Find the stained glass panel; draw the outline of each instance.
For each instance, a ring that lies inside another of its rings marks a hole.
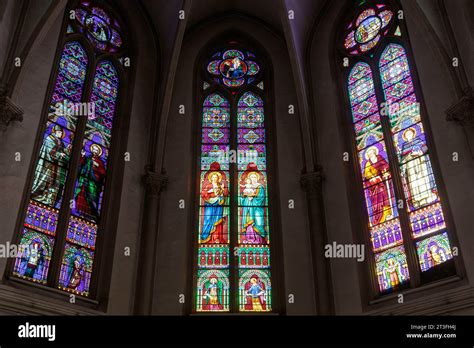
[[[375,7],[366,9],[359,14],[356,19],[349,24],[346,29],[343,38],[344,48],[352,55],[362,54],[371,50],[379,43],[380,39],[388,33],[388,25],[392,22],[393,12],[383,6],[376,5]]]
[[[252,59],[256,57],[250,52],[245,52],[235,49],[229,49],[222,53],[218,52],[212,56],[212,60],[207,65],[207,72],[215,78],[220,84],[221,82],[226,86],[232,88],[239,87],[243,85],[252,83],[254,80],[252,76],[258,75],[260,71],[260,66]]]
[[[410,213],[410,221],[412,232],[414,238],[420,237],[440,230],[445,228],[446,226],[441,204],[437,203]]]
[[[18,256],[16,259],[13,274],[18,277],[43,284],[46,284],[54,243],[54,238],[41,233],[24,228],[19,245]]]
[[[424,272],[453,258],[452,252],[447,233],[445,232],[440,234],[433,236],[423,240],[416,243],[417,252],[420,264],[420,269]]]
[[[376,270],[379,287],[380,292],[384,292],[395,288],[408,281],[409,279],[409,275],[407,261],[405,251],[403,246],[399,246],[394,248],[393,248],[375,255],[376,266]]]
[[[85,35],[96,49],[111,53],[116,53],[123,44],[122,37],[120,33],[120,28],[117,20],[113,20],[103,9],[95,6],[94,7],[91,1],[83,0],[78,8],[75,9],[76,22],[79,26],[79,31]]]
[[[73,142],[80,109],[80,101],[82,97],[88,61],[86,52],[78,42],[69,42],[64,45],[59,62],[56,80],[48,110],[48,120],[46,124],[33,175],[33,180],[23,228],[20,240],[20,252],[15,262],[13,275],[36,282],[46,284],[48,272],[57,230],[59,210],[62,202],[64,189],[68,173]]]
[[[58,210],[50,208],[44,205],[37,203],[31,200],[28,206],[24,225],[29,228],[41,232],[51,235],[55,235],[58,221]]]
[[[239,311],[255,311],[260,312],[271,311],[271,288],[269,271],[259,270],[255,268],[269,268],[270,256],[270,250],[268,246],[270,242],[270,233],[268,215],[268,198],[267,187],[264,106],[262,99],[252,92],[246,92],[240,98],[238,102],[237,124],[238,128],[238,205],[238,247],[239,269]]]
[[[239,309],[243,312],[269,312],[272,308],[272,291],[270,277],[270,271],[261,269],[239,269]]]
[[[198,272],[198,276],[196,294],[196,312],[224,312],[229,311],[229,294],[230,290],[229,283],[229,269],[218,269],[204,270],[200,269]]]
[[[60,271],[59,284],[59,288],[63,290],[84,296],[88,296],[92,271],[92,268],[94,256],[94,252],[82,247],[79,247],[66,242]]]
[[[393,219],[387,222],[379,224],[375,227],[371,228],[370,232],[373,249],[373,251],[378,252],[397,245],[401,245],[403,243],[403,239],[400,224],[398,219]]]
[[[380,117],[371,68],[367,63],[356,63],[352,69],[348,79],[348,86],[352,112],[352,116],[361,177],[363,185],[370,237],[377,267],[376,272],[381,292],[397,286],[408,279],[408,273],[402,270],[406,265],[406,257],[403,245],[403,240],[394,186]]]
[[[85,136],[83,141],[77,176],[73,193],[73,203],[66,236],[67,243],[64,250],[59,283],[59,287],[64,290],[73,292],[79,295],[88,296],[98,229],[100,221],[105,184],[111,141],[111,137],[118,95],[119,81],[118,74],[111,61],[100,61],[96,68],[93,81],[90,103],[93,111],[87,118]]]
[[[226,98],[218,94],[211,94],[204,99],[202,114],[202,129],[200,165],[200,198],[198,239],[200,246],[198,252],[198,278],[196,292],[196,311],[211,311],[216,312],[229,310],[229,275],[230,253],[229,249],[230,237],[230,178],[229,174],[230,164],[230,105]],[[234,54],[238,56],[239,52],[227,52],[228,56]],[[210,63],[208,69],[213,68]]]
[[[238,249],[239,268],[270,268],[270,248],[267,246],[243,245]]]
[[[419,103],[415,94],[407,56],[404,48],[398,44],[389,44],[382,53],[379,63],[384,94],[389,106],[390,124],[401,173],[403,188],[409,216],[412,236],[418,238],[440,231],[446,227],[442,205],[439,196],[437,186],[432,167],[423,124],[421,120]],[[416,242],[421,270],[424,271],[451,258],[451,252],[446,231],[444,233]]]
[[[229,264],[229,249],[227,246],[219,245],[214,245],[210,246],[200,246],[198,252],[198,268],[228,268]]]

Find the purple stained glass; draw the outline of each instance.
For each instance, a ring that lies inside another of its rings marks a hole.
[[[102,98],[98,95],[96,94],[92,94],[91,98],[91,102],[95,103],[94,104],[94,111],[95,115],[92,116],[102,116],[110,120],[112,120],[115,113],[115,103],[106,100]],[[94,117],[90,117],[88,118],[92,118]]]
[[[211,105],[205,105],[203,109],[203,121],[202,123],[203,127],[222,128],[228,128],[230,125],[230,119],[229,106],[225,104],[222,97],[216,94],[210,96],[205,100]]]
[[[96,71],[93,86],[93,94],[106,101],[115,103],[117,97],[118,91],[118,76],[115,68],[112,63],[106,61],[100,63]]]
[[[403,47],[399,45],[395,44],[389,44],[385,49],[381,57],[379,62],[379,66],[382,67],[388,63],[394,61],[396,58],[405,56],[405,51]]]
[[[86,127],[85,135],[86,139],[87,139],[102,146],[102,147],[109,148],[110,146],[111,140],[111,136],[109,131],[105,131],[101,128],[95,127],[95,123],[89,122]]]
[[[39,232],[24,228],[22,234],[19,245],[18,255],[16,259],[13,274],[18,277],[42,284],[46,284],[54,243],[54,238]]]
[[[222,128],[203,128],[202,131],[202,143],[205,144],[209,144],[213,143],[220,144],[228,144],[230,140],[230,137],[229,128],[224,128],[220,127]]]
[[[379,252],[386,249],[390,248],[394,246],[401,245],[403,241],[400,224],[398,219],[393,219],[389,221],[378,225],[370,229],[370,234],[374,253],[375,252]]]
[[[60,273],[59,282],[59,287],[60,289],[84,296],[88,296],[92,271],[94,252],[82,247],[76,246],[70,243],[66,243],[63,256]]]
[[[50,208],[44,205],[37,203],[33,201],[30,201],[27,210],[25,221],[25,226],[34,230],[45,233],[51,235],[55,235],[58,221],[58,210]]]
[[[413,93],[414,93],[414,87],[412,82],[411,77],[407,77],[407,78],[391,86],[384,89],[386,100],[387,105],[391,105],[395,103],[401,99]]]
[[[410,213],[410,223],[412,231],[412,234],[414,238],[420,237],[440,230],[445,228],[446,226],[442,208],[440,203],[438,203],[418,210],[414,212]]]
[[[238,142],[241,143],[245,144],[246,143],[250,144],[259,143],[265,143],[265,129],[263,128],[239,128],[238,131]]]
[[[355,122],[364,118],[378,111],[378,107],[376,97],[375,95],[372,95],[353,107],[353,118]]]
[[[80,7],[75,10],[77,23],[80,25],[80,31],[86,35],[86,36],[96,49],[114,54],[123,44],[122,36],[120,32],[118,21],[110,16],[106,11],[99,7],[93,6],[91,2],[83,1]]]
[[[77,245],[86,247],[93,250],[95,249],[96,240],[97,236],[97,225],[76,217],[71,217],[68,228],[67,233],[67,241],[73,243]]]

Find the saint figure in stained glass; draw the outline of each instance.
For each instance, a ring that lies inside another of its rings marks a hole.
[[[389,183],[386,179],[390,176],[389,171],[389,163],[379,154],[379,150],[375,145],[367,149],[365,153],[366,162],[364,170],[364,176],[370,186],[368,189],[369,209],[372,213],[371,220],[373,226],[377,225],[382,222],[386,221],[391,214],[391,190]]]
[[[224,233],[225,218],[224,213],[224,205],[229,194],[227,179],[225,174],[222,170],[221,172],[219,163],[213,162],[210,167],[210,169],[205,175],[202,187],[201,196],[204,202],[204,221],[200,238],[202,243],[227,243],[226,233]]]
[[[90,147],[90,152],[82,151],[79,174],[78,184],[75,190],[76,211],[84,216],[88,216],[96,218],[99,216],[99,201],[106,172],[104,163],[101,157],[103,151],[100,145],[93,143]]]
[[[55,206],[57,195],[62,189],[63,180],[66,172],[60,164],[66,162],[69,158],[71,146],[70,144],[66,146],[63,139],[66,135],[66,131],[60,126],[56,124],[51,129],[50,134],[46,136],[40,149],[39,158],[35,173],[32,190],[32,198],[41,203],[51,206]]]
[[[247,302],[245,306],[247,310],[258,311],[266,311],[266,298],[265,285],[259,281],[258,275],[253,275],[245,287],[246,289]]]

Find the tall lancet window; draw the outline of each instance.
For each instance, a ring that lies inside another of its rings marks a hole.
[[[348,20],[340,37],[342,57],[350,64],[346,69],[346,92],[350,118],[353,148],[356,159],[357,185],[364,200],[363,208],[366,222],[365,234],[371,254],[370,261],[375,296],[409,287],[416,287],[431,281],[456,274],[452,251],[454,234],[447,218],[447,203],[439,186],[442,181],[434,168],[432,149],[423,102],[401,10],[395,2],[371,1],[360,1],[352,18]]]
[[[197,225],[195,231],[196,241],[193,312],[272,312],[272,286],[270,268],[271,231],[269,221],[266,135],[267,128],[265,67],[253,52],[231,42],[227,46],[209,56],[203,67],[202,77],[200,111],[200,148]]]
[[[20,212],[17,236],[20,252],[12,265],[11,277],[59,289],[86,297],[93,295],[97,255],[104,228],[104,207],[108,202],[108,177],[111,171],[111,156],[115,142],[113,138],[119,122],[119,100],[122,93],[122,78],[125,74],[121,63],[126,55],[126,46],[123,40],[123,27],[102,1],[72,1],[66,12],[58,53],[58,58],[53,68],[50,87],[47,98],[47,108],[40,125],[38,146],[33,158],[34,163],[24,208]]]

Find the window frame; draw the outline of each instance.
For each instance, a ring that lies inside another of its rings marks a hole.
[[[284,302],[280,294],[283,275],[279,210],[273,202],[278,202],[277,173],[277,162],[275,154],[276,144],[274,103],[273,70],[268,56],[258,43],[238,32],[223,33],[199,51],[194,68],[193,89],[193,111],[192,132],[193,136],[192,147],[193,164],[192,171],[190,227],[191,225],[188,259],[189,268],[192,273],[188,278],[187,294],[191,299],[185,309],[185,313],[191,315],[278,315],[284,313]],[[230,218],[229,231],[229,312],[196,311],[197,300],[196,295],[197,274],[198,266],[200,189],[202,124],[203,103],[208,96],[214,93],[220,94],[228,100],[231,120],[230,131],[230,149],[237,150],[237,111],[239,98],[246,92],[251,92],[257,95],[262,99],[265,116],[265,137],[267,174],[268,217],[271,237],[270,246],[271,263],[270,268],[270,281],[272,285],[272,309],[268,312],[243,312],[239,311],[238,276],[238,256],[234,255],[234,248],[238,246],[237,238],[238,226],[238,174],[237,163],[231,164],[229,170],[229,214]],[[211,84],[207,89],[203,90],[203,83],[209,81],[209,74],[206,69],[211,54],[215,52],[234,48],[240,50],[248,50],[255,54],[263,72],[260,79],[264,84],[263,90],[252,84],[248,84],[232,89],[223,85]]]
[[[367,250],[367,261],[360,266],[363,311],[368,311],[383,305],[398,295],[418,292],[456,282],[455,287],[464,280],[465,274],[454,222],[442,175],[424,96],[406,24],[406,19],[400,20],[396,17],[402,8],[397,2],[391,0],[381,1],[370,0],[361,5],[348,4],[345,8],[342,24],[336,36],[336,65],[347,57],[350,63],[346,66],[337,68],[340,93],[344,107],[342,121],[342,130],[345,145],[350,151],[348,182],[349,197],[355,213],[351,214],[355,240],[363,242]],[[450,245],[458,249],[459,254],[452,259],[425,272],[420,270],[415,242],[440,234],[442,230],[413,239],[408,223],[409,219],[406,209],[406,201],[401,183],[400,167],[395,151],[387,116],[380,115],[381,123],[396,197],[404,202],[403,208],[398,208],[400,222],[410,278],[406,284],[384,293],[380,293],[376,277],[376,268],[369,229],[367,225],[367,212],[353,125],[352,109],[350,105],[348,79],[353,67],[360,62],[367,64],[371,70],[379,111],[381,103],[386,103],[380,73],[379,62],[384,50],[391,44],[400,45],[405,51],[414,88],[414,93],[420,106],[421,122],[423,126],[431,164],[443,211]],[[376,3],[382,3],[392,10],[394,14],[387,35],[381,38],[374,48],[365,53],[354,56],[350,56],[344,46],[343,33],[349,22],[366,9],[375,6]],[[400,28],[401,36],[394,36],[396,28]],[[449,274],[440,276],[444,272]]]
[[[64,9],[63,18],[44,98],[27,175],[22,195],[19,212],[11,240],[16,246],[20,242],[28,205],[31,198],[31,189],[42,143],[44,133],[47,127],[48,113],[60,68],[59,64],[65,45],[70,42],[78,42],[86,53],[88,62],[80,103],[88,102],[91,96],[97,66],[104,61],[110,62],[116,70],[119,83],[107,165],[104,185],[100,219],[97,225],[97,235],[88,297],[75,294],[76,304],[88,308],[106,311],[112,264],[120,199],[122,188],[122,182],[125,164],[120,154],[125,152],[127,141],[131,110],[130,103],[133,90],[130,82],[135,72],[135,67],[126,68],[118,61],[118,57],[128,57],[133,60],[132,52],[136,51],[129,45],[126,20],[119,14],[119,8],[109,2],[91,3],[104,9],[108,15],[117,20],[122,30],[122,46],[119,51],[113,54],[98,51],[84,34],[77,32],[78,25],[69,18],[69,12],[79,7],[81,0],[72,0],[67,3]],[[82,143],[85,138],[86,117],[79,117],[76,126],[61,206],[58,215],[58,222],[47,280],[45,285],[16,277],[13,273],[16,258],[11,258],[7,262],[4,280],[7,284],[27,290],[34,289],[46,296],[63,301],[69,298],[73,293],[58,288],[60,271],[66,240],[67,229],[71,212],[66,203],[73,198],[73,193],[79,169],[80,153],[82,149]],[[66,33],[70,24],[74,27],[74,33]]]

